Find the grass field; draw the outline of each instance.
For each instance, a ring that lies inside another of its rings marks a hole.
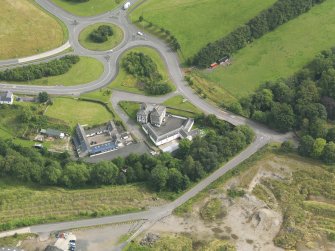
[[[162,104],[171,108],[180,109],[194,113],[199,114],[200,114],[203,112],[200,110],[190,102],[186,99],[186,101],[183,97],[183,96],[178,95],[167,100]]]
[[[104,51],[109,50],[115,47],[122,42],[123,38],[124,35],[122,30],[119,26],[109,23],[97,23],[87,27],[80,32],[79,39],[79,43],[85,48],[90,50],[99,51]],[[111,27],[113,31],[113,35],[110,37],[109,36],[107,41],[103,43],[97,43],[93,42],[90,38],[90,34],[101,25],[107,25]]]
[[[55,4],[59,6],[65,10],[75,15],[82,16],[92,16],[104,13],[115,8],[121,1],[119,0],[91,0],[87,2],[79,3],[72,2],[64,0],[52,0]]]
[[[109,86],[111,88],[119,90],[124,91],[141,94],[145,94],[145,92],[144,91],[139,89],[137,85],[137,79],[132,76],[126,73],[126,71],[120,65],[120,70],[116,78]],[[151,48],[147,47],[137,47],[132,49],[131,49],[126,52],[121,57],[120,63],[122,62],[122,58],[126,55],[131,52],[141,52],[151,57],[155,63],[156,63],[158,68],[158,72],[163,76],[163,82],[168,82],[168,83],[172,88],[173,90],[177,89],[175,87],[170,80],[169,75],[167,71],[166,66],[160,54],[155,50]]]
[[[0,59],[6,59],[22,57],[32,55],[53,49],[61,45],[67,38],[67,31],[65,26],[60,21],[43,11],[38,7],[36,5],[33,0],[0,0],[0,14],[1,18],[0,27],[0,37],[1,41],[0,48]]]
[[[186,58],[193,56],[199,49],[208,43],[219,39],[258,14],[259,12],[273,4],[276,0],[187,0],[171,0],[167,1],[157,0],[148,0],[131,14],[132,21],[137,21],[142,14],[146,20],[166,29],[170,31],[177,39],[181,45],[183,56]],[[146,29],[155,34],[159,35],[159,28],[152,27]],[[142,23],[147,27],[147,22]]]
[[[94,58],[81,56],[80,60],[77,64],[73,65],[71,69],[66,73],[62,75],[49,77],[38,79],[31,81],[19,82],[19,84],[35,85],[50,86],[59,85],[70,86],[88,83],[92,81],[97,80],[102,74],[104,70],[103,64],[99,61]]]
[[[155,201],[156,195],[150,192],[142,186],[138,185],[112,186],[108,186],[100,188],[93,188],[70,190],[59,188],[24,185],[13,181],[0,180],[0,196],[1,200],[0,211],[0,221],[2,225],[8,224],[13,227],[17,226],[21,222],[25,222],[33,224],[47,222],[67,220],[117,214],[134,211],[142,210],[148,206],[155,204],[163,203],[163,200]]]
[[[314,58],[317,53],[324,49],[328,49],[335,45],[335,1],[327,0],[328,1],[314,7],[308,12],[289,22],[281,26],[274,31],[267,34],[233,55],[232,64],[226,68],[218,68],[211,72],[203,71],[200,75],[227,91],[235,97],[240,97],[251,93],[262,83],[268,80],[274,80],[282,77],[284,78],[293,74]]]
[[[112,117],[111,113],[108,112],[106,108],[101,105],[97,103],[82,101],[77,100],[69,98],[55,98],[53,101],[53,105],[49,106],[45,114],[46,116],[54,118],[61,120],[65,122],[71,126],[75,126],[78,123],[82,124],[95,125],[99,124],[104,123],[111,119]]]

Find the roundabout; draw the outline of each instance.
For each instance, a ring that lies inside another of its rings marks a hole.
[[[112,23],[102,22],[104,23],[98,23],[92,24],[86,27],[80,31],[79,37],[79,41],[80,45],[86,49],[94,51],[106,51],[111,50],[117,46],[123,41],[124,37],[124,33],[122,29],[117,25]],[[97,30],[97,29],[102,26],[106,26],[111,28],[113,34],[107,38],[107,41],[103,42],[96,42],[92,40],[91,35],[93,32]]]

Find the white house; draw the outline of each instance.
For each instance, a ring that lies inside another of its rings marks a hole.
[[[8,91],[4,93],[0,93],[0,104],[11,104],[9,105],[13,104],[14,98],[14,96],[12,92],[10,91]]]

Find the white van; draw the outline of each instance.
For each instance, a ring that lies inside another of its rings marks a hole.
[[[130,7],[131,3],[130,2],[126,2],[123,7],[124,10],[126,10]]]

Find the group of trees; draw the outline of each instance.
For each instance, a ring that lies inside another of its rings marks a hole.
[[[148,26],[149,28],[153,26],[157,27],[159,29],[160,33],[165,34],[166,38],[167,36],[167,41],[169,44],[172,50],[175,51],[181,50],[181,47],[177,39],[174,35],[172,35],[170,31],[164,28],[152,23],[153,22],[147,21],[148,22]],[[144,18],[141,14],[141,16],[139,16],[138,22],[142,22],[146,20]]]
[[[155,95],[160,95],[165,94],[173,90],[171,88],[167,83],[162,82],[163,78],[159,72],[156,63],[148,56],[143,53],[139,52],[131,52],[127,54],[123,60],[122,65],[126,71],[128,73],[136,77],[139,82],[144,84],[144,89],[148,94]]]
[[[73,55],[68,55],[59,59],[55,59],[45,63],[33,64],[26,66],[13,68],[4,70],[5,71],[0,71],[0,80],[11,81],[28,81],[38,79],[45,77],[60,75],[64,74],[69,71],[74,64],[78,63],[80,59],[79,56]]]
[[[212,43],[208,44],[199,51],[190,62],[194,65],[203,68],[207,67],[212,63],[224,57],[233,53],[246,46],[246,44],[256,39],[273,30],[282,24],[306,12],[316,4],[324,2],[326,0],[279,0],[269,8],[263,11],[249,21],[244,25],[236,29],[226,36]]]
[[[335,47],[329,50],[324,51],[305,67],[296,74],[288,79],[265,83],[252,95],[246,98],[240,99],[240,104],[243,109],[244,114],[271,127],[283,132],[291,130],[298,131],[300,135],[305,136],[310,135],[309,142],[312,142],[311,138],[326,147],[324,155],[321,150],[316,151],[303,151],[304,155],[308,155],[317,158],[321,157],[328,162],[329,152],[335,150],[332,146],[335,141],[335,129],[328,127],[327,120],[335,120]],[[335,159],[331,161],[335,162]]]
[[[108,40],[108,37],[113,35],[113,31],[111,26],[107,25],[100,25],[99,27],[91,32],[89,37],[90,37],[91,40],[96,43],[102,43]]]
[[[226,122],[218,120],[215,116],[211,115],[207,117],[201,116],[197,118],[197,122],[201,127],[205,126],[209,129],[209,133],[203,137],[196,137],[192,142],[186,139],[181,141],[179,149],[175,157],[168,153],[164,153],[154,157],[147,154],[140,155],[132,154],[125,158],[118,157],[112,161],[105,161],[95,164],[91,164],[78,161],[72,161],[69,155],[65,153],[61,154],[52,154],[43,149],[39,151],[13,144],[11,141],[5,141],[0,139],[0,175],[14,178],[19,181],[30,182],[46,185],[57,185],[71,188],[92,185],[97,186],[101,185],[120,184],[124,184],[136,182],[144,182],[155,191],[171,191],[175,192],[183,190],[187,188],[191,182],[199,180],[219,166],[219,164],[231,157],[241,150],[253,140],[254,135],[252,131],[249,127],[243,126],[234,127]]]

